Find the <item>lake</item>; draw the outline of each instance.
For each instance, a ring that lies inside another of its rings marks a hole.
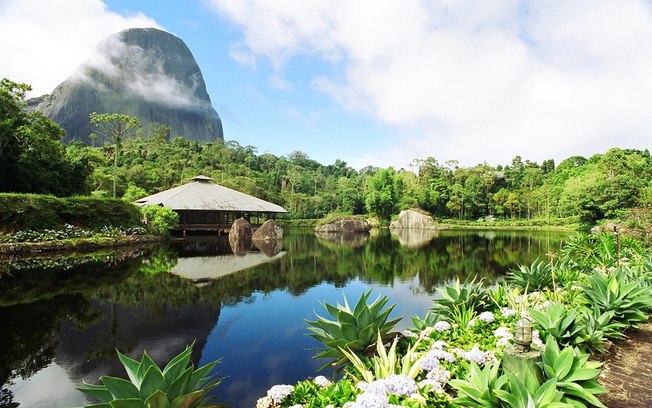
[[[404,316],[396,330],[410,326],[410,315],[425,315],[438,288],[465,277],[477,276],[489,285],[501,280],[510,268],[527,264],[551,251],[557,252],[568,233],[515,231],[446,231],[397,235],[383,229],[361,237],[317,236],[309,230],[286,231],[282,244],[268,248],[232,248],[224,238],[191,239],[162,246],[104,251],[91,254],[0,261],[0,407],[66,407],[85,405],[85,397],[74,388],[83,381],[96,382],[101,375],[125,376],[115,354],[116,348],[138,359],[145,349],[161,366],[195,340],[193,362],[201,364],[222,358],[215,372],[225,380],[214,390],[220,401],[236,408],[254,407],[257,400],[274,384],[291,384],[311,376],[330,373],[316,371],[325,362],[312,358],[319,343],[306,335],[305,321],[314,319],[316,312],[327,316],[320,302],[355,302],[364,291],[373,290],[372,298],[387,294],[396,305],[393,315]]]

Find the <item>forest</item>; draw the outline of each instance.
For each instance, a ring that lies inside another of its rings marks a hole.
[[[320,164],[301,151],[294,151],[284,156],[258,152],[255,146],[243,146],[235,141],[201,144],[178,137],[171,139],[169,127],[158,124],[142,126],[131,118],[115,115],[94,118],[98,134],[107,136],[107,125],[122,121],[129,124],[129,132],[102,138],[102,145],[90,146],[78,143],[62,144],[63,129],[38,112],[26,109],[25,98],[31,87],[4,79],[0,84],[0,192],[14,192],[48,194],[57,196],[90,195],[101,197],[117,196],[129,201],[187,182],[189,178],[201,174],[212,177],[217,183],[284,206],[293,219],[316,219],[333,213],[375,215],[384,224],[404,208],[419,208],[439,219],[471,220],[489,222],[502,219],[535,221],[542,220],[552,223],[577,222],[591,224],[598,220],[619,218],[638,211],[649,214],[652,207],[652,161],[649,150],[613,148],[590,157],[572,156],[556,164],[552,159],[537,163],[516,155],[509,163],[493,166],[484,162],[468,168],[453,160],[442,162],[432,157],[414,159],[406,169],[367,167],[357,170],[340,160],[328,165]]]

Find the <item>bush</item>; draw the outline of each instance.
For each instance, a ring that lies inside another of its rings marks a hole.
[[[3,193],[0,197],[0,225],[7,230],[28,230],[55,229],[67,224],[94,229],[105,226],[124,227],[130,227],[139,225],[140,214],[137,206],[119,199],[109,198],[77,197],[70,197],[60,198],[46,195]]]
[[[141,213],[143,217],[143,222],[148,228],[152,232],[159,235],[163,235],[168,233],[170,229],[177,227],[179,223],[179,215],[171,209],[163,206],[149,206],[141,208]]]

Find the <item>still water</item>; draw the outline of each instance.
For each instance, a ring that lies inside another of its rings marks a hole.
[[[375,231],[370,235],[347,237],[317,237],[310,231],[286,231],[282,245],[266,248],[232,248],[225,239],[189,240],[158,247],[107,251],[85,255],[0,261],[0,407],[69,407],[85,405],[85,397],[75,389],[82,381],[95,382],[102,375],[125,376],[114,353],[116,348],[139,359],[143,349],[162,365],[195,340],[193,362],[201,364],[222,358],[216,373],[225,379],[215,392],[220,401],[236,408],[252,407],[272,384],[290,384],[314,375],[323,362],[312,358],[319,343],[306,335],[305,321],[325,312],[320,302],[341,303],[344,295],[353,302],[366,290],[373,289],[374,295],[389,295],[395,304],[394,315],[404,316],[398,328],[408,327],[410,315],[424,316],[437,289],[458,277],[477,276],[489,284],[500,281],[507,270],[558,249],[568,234],[551,232],[455,231],[397,236],[387,231]]]

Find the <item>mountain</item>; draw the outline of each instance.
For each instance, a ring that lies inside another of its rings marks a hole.
[[[170,138],[179,136],[199,142],[208,142],[223,140],[222,123],[210,100],[201,71],[189,49],[182,40],[167,32],[152,28],[134,28],[125,30],[104,39],[97,46],[94,53],[67,79],[53,90],[52,94],[28,101],[28,105],[61,125],[66,131],[65,142],[77,140],[90,144],[92,131],[89,119],[90,112],[107,113],[122,113],[136,117],[145,125],[154,122],[170,126]]]

